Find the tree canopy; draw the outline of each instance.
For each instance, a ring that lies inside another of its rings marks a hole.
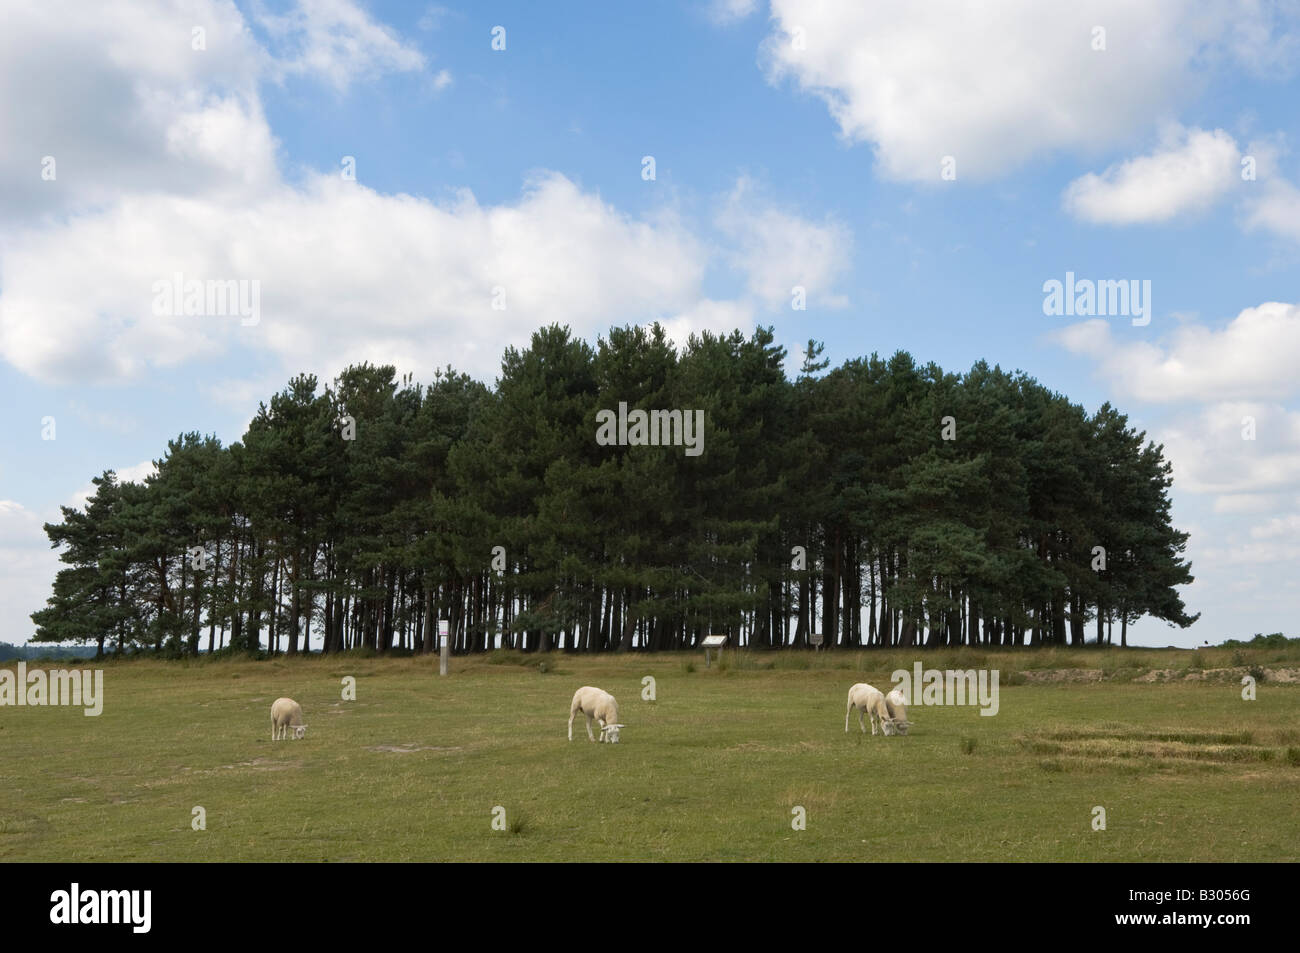
[[[797,378],[789,380],[772,330],[695,335],[678,351],[656,325],[613,329],[593,347],[557,325],[537,330],[526,349],[507,348],[495,388],[447,368],[425,386],[387,366],[353,365],[322,389],[313,375],[299,375],[260,407],[242,440],[224,448],[215,437],[185,432],[172,441],[144,483],[121,482],[106,470],[84,508],[63,507],[63,521],[44,528],[63,561],[46,608],[34,614],[37,641],[95,643],[99,653],[142,648],[177,657],[212,650],[299,652],[317,635],[326,653],[350,648],[431,650],[438,618],[450,620],[455,650],[599,651],[688,647],[717,632],[750,647],[804,646],[819,632],[829,646],[1084,643],[1091,622],[1099,642],[1146,615],[1183,627],[1193,622],[1176,590],[1192,581],[1184,534],[1170,524],[1171,469],[1162,452],[1108,403],[1092,414],[1030,378],[979,362],[960,376],[902,353],[853,359],[828,372],[820,343],[809,341]],[[680,442],[597,441],[599,414],[628,410],[681,412],[674,422],[703,420],[698,454]]]

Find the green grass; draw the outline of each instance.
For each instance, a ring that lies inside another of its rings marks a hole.
[[[45,861],[244,860],[774,860],[1295,861],[1300,859],[1300,814],[1293,806],[1300,775],[1300,685],[1261,683],[1252,703],[1230,682],[1134,683],[1128,680],[1007,684],[1007,675],[1030,668],[1185,669],[1189,653],[1056,649],[1040,651],[727,653],[725,668],[685,654],[650,656],[493,655],[452,661],[452,675],[438,678],[436,657],[105,663],[105,711],[96,719],[70,708],[0,708],[0,859]],[[988,666],[1003,672],[999,714],[982,718],[975,707],[910,707],[911,734],[889,738],[843,732],[845,693],[855,680],[889,687],[889,673],[918,659],[928,668]],[[590,744],[579,720],[572,744],[565,739],[569,699],[582,684],[597,684],[618,696],[624,728],[620,745]],[[302,702],[309,728],[305,741],[270,742],[269,707],[282,694]],[[1276,650],[1245,650],[1249,664],[1286,664]],[[641,701],[641,678],[656,678],[657,702]],[[1107,831],[1091,830],[1092,808],[1106,807]],[[343,676],[356,676],[356,701],[341,700]],[[194,806],[206,809],[206,831],[190,829]],[[806,831],[790,827],[795,806],[806,809]],[[492,829],[497,806],[505,809],[505,830]]]

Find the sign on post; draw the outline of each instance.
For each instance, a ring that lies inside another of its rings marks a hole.
[[[706,651],[706,668],[710,667],[711,662],[710,655],[710,650],[714,648],[718,648],[718,656],[721,660],[721,650],[728,640],[728,636],[724,635],[710,635],[705,637],[702,644]]]
[[[809,642],[814,648],[820,650],[823,645],[823,633],[811,632],[809,635]]]
[[[448,672],[449,648],[450,640],[449,629],[449,620],[438,620],[438,632],[440,640],[440,676],[445,676]]]

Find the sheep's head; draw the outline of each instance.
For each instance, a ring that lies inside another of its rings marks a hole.
[[[889,736],[900,733],[898,726],[892,719],[886,718],[881,718],[881,725],[884,735]]]
[[[301,739],[305,736],[307,725],[296,725],[292,726],[295,739]]]
[[[619,724],[604,725],[601,729],[601,741],[615,744],[619,743],[619,730],[625,725]]]

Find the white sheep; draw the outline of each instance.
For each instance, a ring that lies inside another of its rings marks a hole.
[[[587,731],[590,741],[597,741],[592,731],[592,718],[597,719],[601,725],[601,742],[619,743],[619,729],[625,725],[618,723],[618,705],[614,696],[598,688],[587,686],[577,689],[572,699],[568,725],[568,740],[573,741],[572,727],[575,716],[580,712],[585,715]]]
[[[906,706],[906,700],[900,688],[894,688],[885,697],[885,704],[895,728],[899,734],[906,734],[910,724],[907,719]]]
[[[300,739],[304,737],[307,726],[303,721],[302,709],[299,703],[287,697],[281,697],[274,702],[271,708],[272,732],[272,740],[287,739],[287,730],[292,727],[294,739]]]
[[[849,730],[849,715],[856,707],[858,711],[860,728],[865,733],[865,726],[863,722],[863,712],[867,713],[871,722],[872,735],[877,734],[877,722],[885,735],[893,735],[896,730],[893,720],[886,705],[884,695],[877,689],[867,683],[857,683],[849,689],[846,708],[845,731]]]

